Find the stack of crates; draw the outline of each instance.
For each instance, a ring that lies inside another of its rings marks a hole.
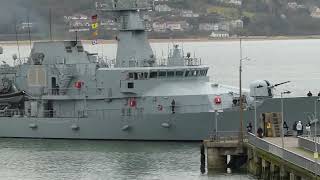
[[[280,137],[281,133],[281,127],[282,129],[281,120],[281,113],[279,112],[267,112],[269,113],[264,113],[265,115],[265,120],[262,122],[264,123],[265,135],[267,137]]]

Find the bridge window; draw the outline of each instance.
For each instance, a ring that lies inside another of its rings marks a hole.
[[[167,77],[174,77],[175,72],[174,71],[171,71],[167,72]]]
[[[77,46],[78,52],[84,52],[84,50],[83,46]]]
[[[165,71],[160,71],[159,73],[159,77],[166,77],[167,72]]]
[[[65,48],[67,53],[72,53],[72,49],[71,46],[66,46]]]
[[[144,72],[144,78],[147,79],[148,77],[148,73],[146,72]]]
[[[190,76],[188,75],[192,73],[190,71],[186,71],[185,76],[186,77]]]
[[[134,79],[137,80],[138,78],[138,73],[134,73]]]
[[[185,72],[181,71],[176,71],[176,76],[179,76],[177,77],[181,76],[180,77],[184,75],[182,74]]]
[[[134,87],[134,83],[133,82],[129,82],[128,85],[128,89],[133,89]]]
[[[206,76],[207,72],[207,70],[201,70],[200,72],[200,76]]]
[[[129,78],[132,79],[134,78],[134,74],[133,73],[129,73]]]
[[[158,74],[158,72],[150,72],[150,78],[157,78]]]

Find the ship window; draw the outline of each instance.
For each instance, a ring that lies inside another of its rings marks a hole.
[[[129,73],[129,77],[131,80],[134,76],[134,74],[133,73]]]
[[[144,78],[147,79],[148,77],[148,73],[146,72],[144,72]]]
[[[181,71],[177,71],[176,74],[176,76],[183,76],[183,73],[185,72]]]
[[[160,71],[159,73],[159,77],[166,77],[166,74],[168,74],[164,71]]]
[[[156,72],[151,72],[150,74],[150,78],[157,78],[158,73]]]
[[[134,83],[133,82],[129,82],[128,85],[128,89],[133,89],[134,87]]]
[[[71,46],[66,46],[65,48],[67,53],[72,53],[72,49]]]
[[[200,75],[200,71],[198,69],[196,72],[196,76],[199,76]]]
[[[83,52],[84,50],[83,46],[77,46],[78,52]]]
[[[191,71],[186,71],[185,76],[185,77],[189,76],[190,72]]]
[[[169,71],[168,73],[167,71],[167,76],[170,77],[174,77],[174,71]]]
[[[134,73],[134,79],[137,80],[138,78],[138,73]]]
[[[207,74],[207,70],[201,70],[201,74],[200,72],[201,76],[206,76]]]

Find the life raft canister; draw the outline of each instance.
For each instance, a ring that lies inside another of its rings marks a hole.
[[[74,86],[76,87],[74,88],[81,89],[84,84],[82,81],[76,81]]]
[[[220,96],[216,96],[214,99],[214,103],[217,105],[220,105],[222,102],[222,100]]]
[[[136,107],[136,103],[137,105],[136,100],[135,98],[130,98],[129,101],[129,106],[132,107]]]

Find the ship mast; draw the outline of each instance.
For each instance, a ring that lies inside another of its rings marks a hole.
[[[118,18],[120,24],[119,33],[116,39],[118,42],[116,62],[116,67],[150,67],[155,65],[155,58],[147,37],[144,20],[141,18],[140,13],[143,11],[147,11],[152,9],[147,0],[113,0],[112,2],[100,3],[96,3],[97,10],[114,13]]]

